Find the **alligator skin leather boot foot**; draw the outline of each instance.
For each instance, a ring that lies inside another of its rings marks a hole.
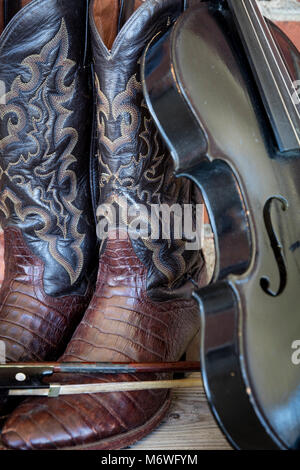
[[[166,238],[133,237],[131,230],[134,220],[131,210],[140,204],[146,209],[152,205],[191,204],[193,189],[188,181],[174,179],[172,160],[161,140],[144,102],[140,78],[139,60],[148,41],[176,19],[181,12],[182,0],[149,0],[143,3],[135,2],[136,9],[114,40],[119,15],[117,2],[98,0],[91,3],[90,17],[97,98],[98,136],[97,158],[99,165],[98,233],[102,241],[96,291],[84,317],[69,344],[61,361],[152,362],[179,360],[200,328],[198,306],[191,296],[194,283],[205,283],[205,269],[201,250],[186,250],[186,240],[176,239],[173,232]],[[6,423],[2,437],[5,444],[12,449],[121,449],[139,440],[159,424],[169,407],[170,399],[168,390],[156,390],[67,396],[50,399],[44,398],[29,399],[16,409]],[[103,375],[95,378],[87,375],[69,376],[59,374],[52,379],[55,384],[151,380],[166,378],[161,374]],[[115,230],[111,229],[106,240],[100,229],[101,222],[111,220],[104,209],[113,207],[124,210]],[[116,22],[105,23],[105,11],[110,11]],[[148,216],[143,212],[143,222],[148,226]]]
[[[88,67],[85,67],[87,13],[86,0],[41,0],[5,1],[0,2],[2,28],[7,24],[0,37],[0,83],[2,88],[0,110],[0,221],[5,235],[5,275],[0,294],[0,340],[6,345],[6,358],[8,362],[55,360],[61,355],[80,321],[90,301],[94,289],[91,282],[94,265],[96,237],[90,191],[89,170],[90,148],[92,128],[91,117],[92,95],[90,91]],[[11,19],[7,18],[9,6],[11,12],[16,13]]]

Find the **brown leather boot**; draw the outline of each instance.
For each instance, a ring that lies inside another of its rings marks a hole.
[[[63,356],[61,361],[94,361],[147,362],[179,360],[199,328],[198,306],[191,296],[194,282],[205,282],[203,258],[200,251],[187,251],[185,240],[175,240],[172,233],[169,240],[133,239],[130,235],[115,237],[112,230],[102,244],[96,292],[86,313]],[[98,154],[100,185],[99,205],[114,203],[116,207],[126,202],[130,205],[172,204],[176,202],[181,205],[191,203],[192,189],[189,182],[173,178],[172,160],[161,140],[144,102],[139,71],[139,60],[146,44],[156,33],[166,28],[181,12],[182,0],[149,0],[139,7],[127,22],[113,43],[112,38],[117,28],[115,23],[106,24],[103,15],[109,2],[97,0],[91,4],[90,16],[97,96],[98,138]],[[66,396],[52,399],[31,399],[19,407],[8,420],[3,431],[3,442],[12,449],[117,449],[125,447],[146,435],[160,422],[168,408],[170,400],[168,390]],[[52,380],[56,383],[90,383],[94,381],[133,381],[162,379],[162,375],[137,374],[123,375],[114,376],[104,375],[99,377],[58,375]],[[110,12],[118,4],[109,0]]]
[[[6,87],[1,99],[0,114],[0,219],[5,235],[5,277],[0,293],[0,341],[6,342],[6,361],[37,361],[57,359],[64,350],[89,303],[93,291],[91,282],[96,241],[95,226],[90,194],[89,161],[92,128],[91,117],[92,98],[89,83],[89,72],[85,64],[86,46],[84,40],[87,29],[86,0],[1,0],[1,26],[9,21],[0,37],[1,85]]]

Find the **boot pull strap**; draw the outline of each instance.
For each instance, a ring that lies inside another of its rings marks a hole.
[[[86,13],[85,32],[85,42],[83,60],[83,67],[88,67],[90,66],[89,47],[89,14],[90,0],[85,0],[86,2]]]
[[[201,2],[201,0],[182,0],[183,4],[183,11],[184,11],[190,7],[194,6],[195,5],[199,5]]]
[[[4,27],[6,27],[11,20],[15,15],[21,8],[22,4],[21,0],[4,0],[3,6],[4,22]]]
[[[118,28],[118,32],[120,31],[123,26],[133,13],[135,9],[135,0],[119,0],[119,15]]]
[[[136,1],[134,0],[119,0],[119,15],[118,28],[118,32],[120,31],[122,27],[130,17],[133,13],[135,11],[135,7]],[[182,10],[185,11],[191,4],[194,0],[182,0]],[[196,0],[197,1],[199,2],[199,0]]]

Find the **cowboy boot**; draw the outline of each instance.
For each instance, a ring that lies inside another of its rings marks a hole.
[[[179,360],[199,329],[198,305],[191,297],[194,282],[204,282],[203,258],[199,250],[186,250],[185,239],[175,240],[172,233],[168,240],[133,237],[127,228],[133,221],[129,209],[127,225],[123,220],[120,231],[112,229],[102,241],[96,291],[85,315],[68,346],[61,361],[151,362]],[[140,6],[141,2],[134,2],[139,7],[129,19],[113,42],[118,16],[114,14],[115,22],[106,23],[105,12],[109,4],[109,11],[117,11],[117,2],[95,0],[90,6],[90,22],[95,68],[95,79],[97,95],[99,186],[99,224],[106,207],[114,206],[123,210],[127,203],[133,208],[141,204],[148,208],[155,204],[191,204],[192,187],[188,181],[174,179],[172,160],[161,140],[143,99],[139,68],[139,60],[148,41],[176,19],[181,12],[182,0],[148,0]],[[169,407],[170,399],[168,390],[145,391],[67,396],[50,399],[45,398],[29,399],[15,411],[5,425],[2,436],[3,442],[12,449],[117,449],[125,447],[146,435],[161,421]],[[155,380],[165,377],[161,374],[100,375],[96,377],[87,375],[70,376],[58,374],[52,380],[56,383],[78,383]]]
[[[88,305],[92,294],[91,274],[94,269],[95,225],[91,201],[89,178],[89,162],[91,135],[91,101],[89,69],[85,64],[86,47],[87,15],[85,0],[10,0],[2,3],[22,8],[11,20],[0,37],[0,85],[6,89],[2,94],[0,108],[0,219],[5,239],[5,275],[0,294],[0,341],[5,342],[7,362],[55,360],[61,355]]]

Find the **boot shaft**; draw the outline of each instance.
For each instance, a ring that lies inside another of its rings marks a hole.
[[[151,0],[144,3],[136,1],[136,7],[140,5],[125,24],[113,42],[110,35],[105,33],[108,20],[103,11],[103,2],[95,0],[91,3],[90,12],[90,21],[93,55],[95,66],[95,82],[97,101],[97,133],[99,170],[101,201],[107,200],[112,193],[133,197],[141,202],[159,202],[161,194],[165,172],[171,166],[169,156],[159,136],[143,98],[139,61],[146,45],[156,33],[165,29],[180,14],[182,6],[181,0],[174,1],[164,0],[157,2]],[[107,49],[108,44],[112,46],[111,50]],[[99,35],[102,30],[104,38]]]
[[[97,153],[99,177],[99,205],[98,214],[101,224],[106,206],[113,204],[122,211],[121,220],[129,207],[143,204],[147,210],[139,217],[144,225],[153,224],[149,217],[153,205],[157,206],[178,204],[181,208],[192,202],[192,184],[186,180],[175,179],[172,159],[162,140],[147,108],[143,96],[140,72],[140,60],[146,46],[154,36],[166,30],[178,17],[182,11],[184,3],[180,0],[148,0],[134,3],[135,11],[122,28],[113,42],[106,26],[107,19],[103,11],[103,1],[93,0],[90,6],[90,23],[93,55],[95,68],[95,84],[97,100]],[[148,269],[148,294],[158,299],[183,295],[182,287],[188,285],[187,280],[193,276],[198,280],[198,274],[203,266],[203,260],[199,250],[186,250],[186,240],[184,234],[181,239],[175,239],[175,231],[171,220],[170,239],[131,238],[132,245],[138,257]],[[125,216],[127,228],[132,224],[132,218]]]
[[[90,157],[92,96],[90,88],[90,71],[87,54],[87,0],[22,0],[21,5],[28,4],[14,16],[0,37],[0,80],[5,86],[5,94],[2,98],[0,108],[0,216],[3,227],[14,227],[20,230],[29,249],[44,262],[44,287],[46,294],[56,296],[85,293],[88,283],[87,276],[91,274],[95,244],[95,232],[89,182],[89,161]]]

